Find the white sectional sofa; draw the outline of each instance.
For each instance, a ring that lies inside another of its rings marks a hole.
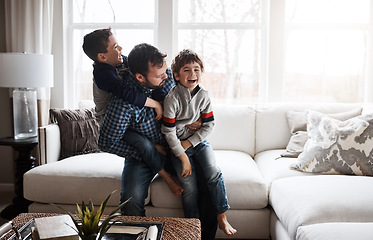
[[[227,214],[231,223],[238,231],[233,239],[373,239],[373,192],[373,177],[362,176],[314,174],[295,170],[290,166],[298,162],[298,158],[281,157],[289,141],[291,134],[287,118],[287,111],[299,111],[312,110],[325,113],[347,112],[361,108],[360,104],[279,103],[275,104],[258,104],[253,107],[220,105],[214,107],[216,123],[214,131],[208,138],[214,148],[218,164],[224,176],[230,209]],[[39,137],[40,159],[43,164],[28,171],[24,176],[24,197],[35,202],[29,206],[29,212],[58,212],[58,208],[48,203],[56,203],[70,210],[75,210],[75,204],[92,199],[94,203],[100,203],[112,190],[118,190],[109,203],[110,207],[117,205],[119,201],[121,174],[124,162],[123,158],[107,153],[92,153],[70,157],[62,160],[58,160],[61,147],[59,126],[54,124],[40,128]],[[183,217],[181,199],[172,195],[167,186],[160,178],[156,177],[151,184],[146,202],[146,212],[148,216],[160,216]],[[216,237],[225,237],[219,230]],[[364,113],[369,111],[364,107]]]

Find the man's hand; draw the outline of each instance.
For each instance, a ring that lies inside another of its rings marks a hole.
[[[197,121],[191,124],[185,126],[190,130],[188,132],[192,134],[193,134],[198,131],[201,128],[202,124],[201,116]]]
[[[180,155],[179,158],[181,161],[182,165],[182,169],[181,176],[183,178],[185,178],[193,173],[192,172],[191,164],[188,157],[186,153],[184,153]]]

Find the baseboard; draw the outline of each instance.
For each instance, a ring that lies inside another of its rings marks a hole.
[[[0,192],[10,192],[14,191],[14,184],[10,183],[0,183]]]

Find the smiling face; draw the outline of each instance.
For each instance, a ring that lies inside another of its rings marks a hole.
[[[187,64],[186,64],[182,67],[181,68],[179,72],[174,75],[175,78],[180,84],[189,89],[190,92],[192,92],[202,79],[202,75],[201,66],[196,62],[192,62]]]
[[[123,59],[121,53],[122,47],[118,45],[118,44],[114,36],[112,35],[111,35],[108,40],[108,45],[107,52],[105,53],[100,53],[98,54],[98,58],[99,62],[107,63],[108,64],[114,67],[122,63],[123,61]]]

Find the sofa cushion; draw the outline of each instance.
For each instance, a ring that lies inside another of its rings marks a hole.
[[[304,226],[299,226],[297,233],[297,240],[332,240],[330,239],[347,240],[355,239],[362,240],[369,240],[373,239],[373,223],[324,223],[320,224],[315,224]]]
[[[100,151],[98,147],[97,142],[99,130],[99,126],[96,120],[95,115],[93,109],[78,109],[74,110],[66,109],[50,109],[51,122],[57,123],[60,129],[60,137],[61,143],[60,160],[72,156],[82,154],[92,153]]]
[[[226,105],[214,105],[214,110],[215,124],[214,129],[211,134],[207,137],[212,146],[216,150],[231,150],[242,151],[254,156],[255,134],[255,113],[253,109],[247,106],[239,105],[240,106]]]
[[[289,177],[300,176],[309,176],[315,174],[310,173],[302,172],[291,168],[290,166],[298,161],[296,158],[281,157],[281,153],[285,150],[281,149],[277,149],[273,150],[268,150],[258,153],[254,158],[261,173],[266,183],[269,188],[269,195],[272,182],[278,179]]]
[[[217,163],[222,172],[225,183],[229,206],[233,209],[260,209],[268,205],[268,200],[267,187],[255,162],[249,154],[237,151],[214,150]],[[153,206],[163,208],[182,208],[181,198],[173,196],[169,189],[164,181],[158,178],[151,185],[151,199]]]
[[[371,190],[373,186],[373,177],[338,175],[317,175],[315,176],[303,176],[279,179],[272,183],[271,191],[269,201],[278,218],[282,223],[289,234],[291,239],[295,239],[298,227],[315,223],[338,222],[373,222],[373,193]]]
[[[317,112],[309,111],[307,114],[307,126],[309,138],[305,146],[305,150],[299,156],[299,163],[295,164],[294,168],[302,171],[329,174],[343,174],[364,175],[373,176],[373,163],[372,159],[373,153],[373,114],[355,117],[346,121],[340,121]]]
[[[346,112],[361,108],[361,104],[331,103],[326,104],[322,103],[292,102],[288,103],[276,103],[256,104],[255,110],[256,108],[255,134],[256,138],[255,147],[255,153],[258,153],[262,151],[274,149],[285,149],[288,144],[291,134],[287,121],[286,113],[289,111],[299,111],[312,110],[328,114],[331,113],[335,113]]]
[[[307,132],[306,111],[300,111],[302,112],[294,111],[288,111],[286,114],[288,123],[290,128],[291,135],[290,139],[286,148],[286,152],[282,153],[282,157],[298,157],[301,152],[303,152],[304,146],[308,138]],[[351,111],[331,114],[328,114],[328,116],[336,119],[344,121],[362,114],[362,108],[358,108]]]
[[[100,204],[113,190],[117,190],[109,201],[108,205],[118,205],[120,199],[122,170],[124,165],[124,158],[120,157],[116,155],[102,152],[75,156],[56,162],[43,165],[34,168],[25,173],[24,178],[24,197],[29,200],[43,203],[72,204],[81,203],[81,201],[88,202],[91,198],[94,204]],[[146,203],[150,202],[148,197]]]

